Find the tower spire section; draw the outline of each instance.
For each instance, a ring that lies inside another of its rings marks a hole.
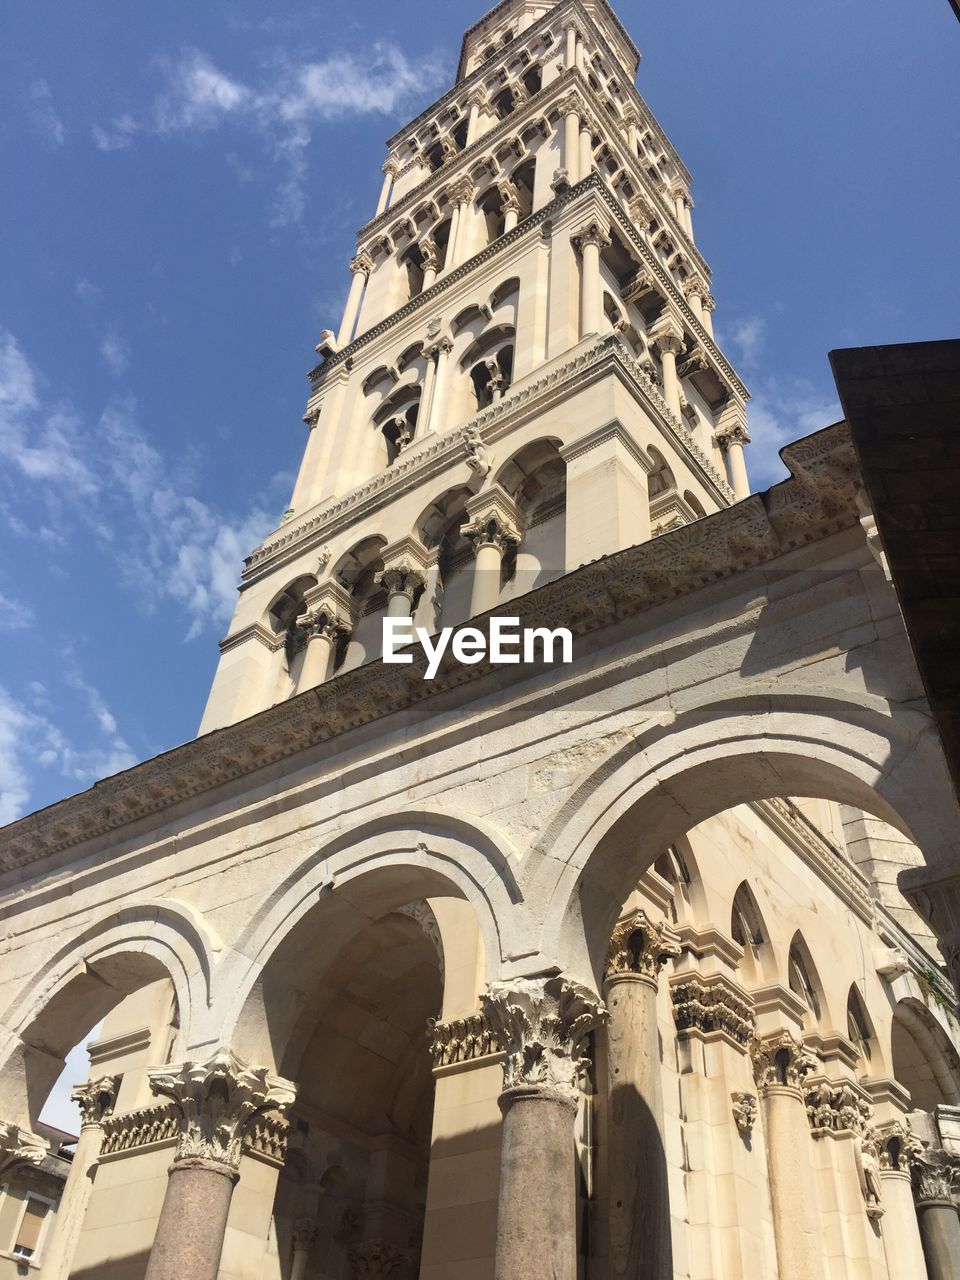
[[[689,174],[634,86],[640,55],[606,0],[505,0],[466,32],[456,84],[390,140],[373,218],[359,231],[348,298],[338,330],[322,334],[307,407],[308,442],[285,523],[246,563],[237,611],[202,728],[213,728],[309,686],[319,666],[304,662],[306,597],[329,580],[349,593],[354,615],[331,652],[323,678],[377,656],[383,547],[414,538],[424,557],[424,584],[410,605],[418,625],[448,625],[471,616],[471,602],[495,603],[594,559],[699,517],[744,495],[746,431],[730,432],[730,422],[745,423],[746,390],[711,334],[710,270],[693,239]],[[497,486],[517,508],[516,540],[500,558],[497,579],[477,588],[475,547],[467,532],[476,496]],[[315,554],[322,545],[330,557],[318,573]],[[516,566],[531,565],[529,581]]]

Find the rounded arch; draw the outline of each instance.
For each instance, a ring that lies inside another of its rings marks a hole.
[[[847,1022],[847,1036],[856,1047],[860,1058],[860,1069],[862,1074],[885,1075],[885,1066],[874,1024],[856,983],[852,983],[849,989],[846,1014]]]
[[[769,932],[754,893],[745,879],[737,888],[731,904],[731,938],[744,949],[740,967],[746,986],[752,987],[766,981],[773,981],[776,975],[776,965]]]
[[[922,1001],[913,997],[908,997],[896,1003],[891,1031],[891,1061],[894,1078],[909,1092],[915,1109],[931,1111],[940,1104],[960,1105],[960,1058],[938,1021]]]
[[[523,898],[514,870],[518,854],[510,839],[484,819],[460,817],[438,809],[421,809],[369,821],[330,837],[281,882],[248,923],[234,947],[236,960],[230,986],[233,993],[224,1014],[224,1036],[242,1056],[279,1068],[302,1011],[306,984],[316,985],[350,939],[366,924],[413,901],[439,897],[462,898],[472,906],[483,944],[489,982],[498,978],[504,956],[529,947],[522,915],[513,909]],[[315,970],[308,972],[307,953],[316,956]]]
[[[825,1025],[827,1021],[826,1001],[822,982],[808,946],[801,932],[797,930],[792,937],[788,952],[786,969],[789,988],[803,1004],[806,1010],[804,1015],[805,1029],[809,1031]]]
[[[214,994],[212,987],[215,960],[223,944],[194,908],[167,898],[131,904],[82,929],[37,968],[0,1017],[7,1039],[0,1051],[0,1112],[6,1120],[33,1124],[62,1069],[65,1056],[121,1000],[143,986],[165,977],[171,981],[178,1009],[181,1043],[186,1045],[209,1038],[208,1017]]]
[[[654,862],[654,870],[673,888],[673,899],[671,913],[673,923],[705,923],[707,902],[700,870],[689,837],[683,836],[668,847]]]
[[[774,679],[746,681],[699,701],[696,694],[676,696],[668,714],[659,714],[583,778],[543,831],[529,859],[549,859],[555,882],[545,916],[543,943],[545,955],[573,957],[580,977],[596,982],[615,914],[644,865],[637,852],[636,830],[643,830],[648,859],[707,818],[747,801],[791,795],[814,795],[854,805],[889,822],[921,848],[929,866],[950,865],[953,806],[940,747],[927,716],[898,707],[894,716],[885,700],[858,690],[816,690]],[[942,793],[943,808],[918,799]],[[942,779],[942,792],[931,780]]]

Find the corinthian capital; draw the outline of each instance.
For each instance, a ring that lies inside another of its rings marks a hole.
[[[676,356],[683,350],[684,342],[684,333],[681,325],[670,317],[663,322],[650,334],[651,341],[661,355],[665,353],[671,353]]]
[[[48,1153],[46,1145],[39,1136],[15,1124],[0,1122],[0,1181],[16,1170],[25,1166],[38,1167]]]
[[[679,937],[666,922],[652,922],[644,910],[636,910],[619,922],[614,929],[608,949],[604,971],[605,979],[624,974],[640,975],[656,984],[659,972],[668,959],[680,955]]]
[[[953,1193],[960,1188],[960,1158],[942,1150],[927,1148],[910,1151],[909,1159],[914,1197],[918,1205],[940,1202],[951,1205]]]
[[[113,1113],[121,1076],[106,1076],[75,1086],[70,1093],[71,1100],[77,1103],[81,1112],[81,1128],[98,1127],[103,1119]]]
[[[394,156],[389,156],[382,165],[382,171],[387,174],[392,178],[396,178],[401,168],[400,161]]]
[[[807,1075],[818,1069],[818,1060],[800,1040],[786,1030],[777,1035],[764,1038],[753,1037],[749,1047],[756,1083],[761,1093],[770,1087],[785,1086],[799,1089]]]
[[[365,249],[360,251],[350,262],[350,270],[355,274],[361,274],[368,275],[372,272],[374,265],[373,259],[370,253]]]
[[[451,184],[447,193],[452,204],[466,204],[473,200],[476,193],[476,187],[474,183],[469,177],[463,176]]]
[[[483,1010],[489,1019],[506,1054],[504,1065],[505,1089],[534,1086],[557,1090],[573,1099],[576,1095],[577,1076],[584,1062],[580,1052],[584,1039],[606,1014],[605,1007],[592,991],[559,975],[524,978],[492,984],[482,999]]]
[[[610,228],[597,220],[593,220],[578,231],[572,238],[574,244],[581,252],[585,246],[593,245],[601,249],[611,246]]]
[[[180,1113],[181,1127],[175,1160],[209,1160],[227,1172],[238,1172],[244,1135],[255,1118],[267,1112],[284,1113],[293,1103],[296,1092],[294,1084],[271,1074],[266,1068],[248,1068],[228,1049],[222,1048],[205,1062],[186,1062],[172,1068],[153,1069],[148,1072],[150,1087],[156,1095],[169,1097]]]

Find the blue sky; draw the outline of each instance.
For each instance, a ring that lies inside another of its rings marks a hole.
[[[301,418],[317,334],[338,321],[356,229],[374,210],[386,137],[450,84],[462,31],[482,10],[470,0],[339,5],[170,0],[152,7],[123,0],[5,0],[0,58],[0,821],[8,821],[194,735],[234,597],[240,561],[283,512],[305,436]],[[945,0],[810,0],[802,6],[759,0],[623,0],[617,9],[644,54],[638,85],[694,174],[698,241],[714,268],[718,334],[754,392],[752,472],[759,485],[780,476],[775,447],[837,417],[826,352],[836,346],[951,336],[956,330],[956,155],[958,26]]]

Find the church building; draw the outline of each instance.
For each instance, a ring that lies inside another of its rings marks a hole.
[[[960,808],[846,420],[784,447],[789,478],[758,494],[748,484],[748,390],[714,337],[711,271],[696,243],[690,173],[636,87],[640,52],[607,0],[503,0],[466,32],[452,89],[393,135],[359,236],[343,318],[320,336],[310,382],[303,461],[282,523],[248,556],[198,738],[0,830],[0,1280],[741,1280],[956,1280],[960,1273]],[[80,1139],[64,1155],[39,1116],[73,1046],[89,1040],[91,1078],[74,1081]],[[482,644],[503,618],[542,639],[540,651],[498,662]],[[429,639],[448,629],[469,641],[429,673]],[[386,661],[385,622],[414,637]],[[549,633],[567,630],[572,653],[548,660]]]

